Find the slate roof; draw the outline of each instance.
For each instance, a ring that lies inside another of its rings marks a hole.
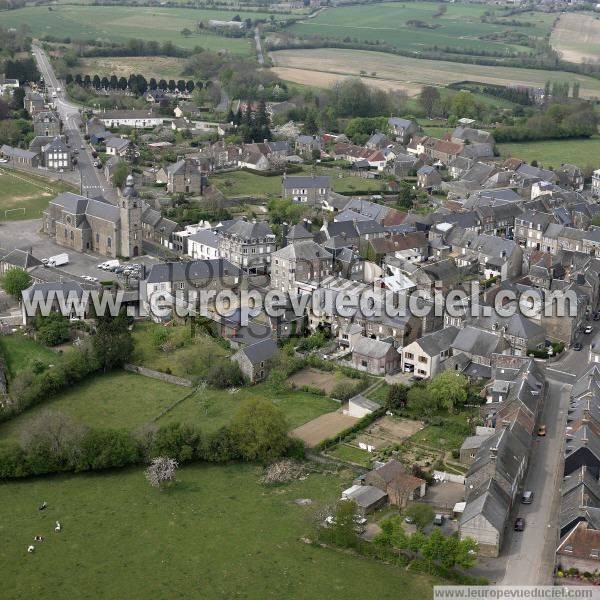
[[[329,189],[331,186],[331,178],[328,176],[286,176],[283,180],[283,188],[287,190],[298,188],[304,188],[308,189],[315,188],[325,188]]]
[[[351,400],[348,401],[367,410],[375,411],[381,408],[379,404],[367,398],[361,394],[359,394],[349,399]]]
[[[385,342],[375,339],[364,337],[360,337],[355,343],[353,352],[360,355],[377,359],[384,358],[392,347],[392,343]]]
[[[313,239],[313,234],[301,223],[297,223],[291,227],[286,236],[285,236],[288,241],[292,241],[304,239]]]
[[[423,336],[416,341],[426,354],[430,356],[435,356],[450,348],[459,330],[455,327],[450,326],[440,330],[429,333]]]
[[[273,253],[272,254],[272,263],[277,258],[303,260],[313,260],[318,258],[325,259],[332,259],[332,254],[324,248],[312,240],[302,240],[300,241],[291,243]]]
[[[159,263],[152,266],[146,279],[146,283],[150,284],[157,283],[184,281],[198,279],[208,279],[227,276],[231,277],[240,276],[242,272],[240,268],[225,259],[213,259],[209,260],[188,261],[169,263]]]
[[[32,255],[29,250],[15,249],[1,257],[0,261],[6,264],[21,268],[25,270],[37,266],[44,264]]]
[[[504,344],[500,336],[486,331],[469,326],[460,329],[451,344],[452,348],[456,351],[466,352],[475,356],[488,357],[493,353],[498,351]]]
[[[246,240],[262,238],[274,235],[268,223],[264,221],[247,221],[243,219],[239,219],[231,221],[226,221],[218,231],[234,237],[237,237]]]
[[[212,247],[216,248],[218,244],[218,237],[213,231],[206,229],[208,230],[201,230],[189,236],[188,239],[189,240],[196,242]]]
[[[252,364],[260,364],[261,362],[270,360],[276,353],[278,348],[276,343],[272,338],[268,338],[249,345],[239,351],[239,353],[245,354]]]
[[[482,515],[499,533],[503,532],[509,513],[510,507],[510,503],[509,499],[504,491],[494,479],[489,479],[485,487],[483,487],[466,502],[465,508],[460,518],[460,527],[464,526],[469,521]]]

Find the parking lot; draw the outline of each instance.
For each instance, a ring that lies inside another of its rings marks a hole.
[[[41,231],[42,223],[41,219],[13,222],[0,222],[0,256],[16,248],[24,249],[31,248],[32,254],[40,260],[55,255],[65,253],[69,254],[69,264],[60,267],[60,272],[78,277],[90,276],[102,281],[116,280],[117,276],[109,271],[99,269],[97,265],[109,260],[109,257],[88,253],[82,253],[60,246]],[[149,256],[137,257],[131,261],[148,267],[159,262],[156,258]],[[124,264],[128,261],[120,261]]]

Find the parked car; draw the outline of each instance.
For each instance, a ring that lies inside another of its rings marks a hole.
[[[589,325],[585,327],[584,332],[584,333],[588,335],[592,333],[593,331],[593,327],[590,325]]]
[[[525,522],[524,518],[520,517],[515,520],[514,529],[515,531],[520,532],[524,531],[525,527]]]
[[[408,524],[414,524],[414,518],[410,516],[405,516],[404,521]]]
[[[600,319],[600,312],[596,312],[595,314],[594,312],[593,319],[595,321],[599,321]]]
[[[444,524],[445,518],[443,514],[438,513],[438,514],[435,515],[433,522],[435,525],[440,526]]]
[[[521,502],[524,504],[530,504],[533,502],[534,492],[532,491],[524,491],[521,498]]]
[[[583,345],[580,343],[578,342],[573,345],[573,350],[576,351],[580,351],[583,349]]]
[[[541,424],[538,428],[538,433],[537,431],[538,436],[544,437],[546,434],[546,426],[545,424]]]

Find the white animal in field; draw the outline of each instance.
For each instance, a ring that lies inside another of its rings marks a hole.
[[[55,525],[55,532],[60,532],[62,528],[61,523],[57,521]]]
[[[27,549],[28,554],[29,553],[33,553],[35,548],[33,545],[29,545]]]

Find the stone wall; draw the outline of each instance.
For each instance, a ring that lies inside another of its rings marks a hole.
[[[192,387],[192,382],[187,379],[175,376],[140,366],[131,364],[125,364],[124,369],[147,377],[160,380],[168,383],[185,387]]]

